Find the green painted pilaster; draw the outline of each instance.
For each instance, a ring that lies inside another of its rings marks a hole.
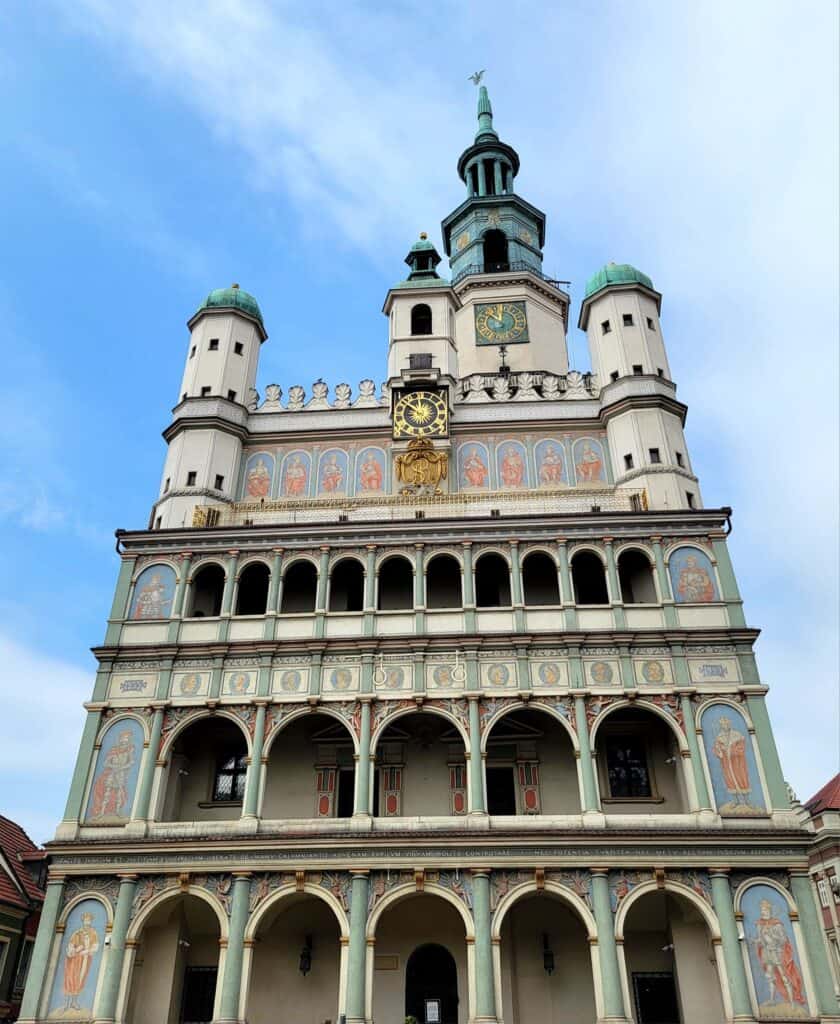
[[[376,545],[367,545],[366,554],[365,586],[364,597],[364,632],[366,636],[373,636],[375,632],[376,590]]]
[[[485,196],[487,193],[487,184],[485,176],[485,170],[483,162],[478,162],[477,164],[479,192],[479,196]]]
[[[369,893],[369,880],[367,871],[352,871],[352,880],[349,945],[348,950],[346,1016],[347,1024],[365,1024],[366,1018],[365,1006],[366,1000],[366,954],[367,948],[366,935]]]
[[[150,731],[149,746],[145,749],[140,771],[134,815],[134,819],[146,821],[148,817],[152,786],[157,758],[160,745],[165,709],[163,705],[157,705],[154,709],[154,713]]]
[[[129,597],[131,589],[131,583],[136,563],[136,559],[132,557],[122,556],[118,578],[111,610],[106,630],[105,645],[115,645],[119,644],[122,620],[128,617],[129,605]]]
[[[370,781],[371,765],[370,761],[371,741],[371,699],[362,699],[361,706],[359,748],[358,761],[356,767],[356,782],[354,815],[361,816],[370,816]]]
[[[101,722],[101,712],[97,710],[90,710],[87,714],[64,814],[63,821],[79,823],[83,812],[83,802],[88,778],[94,757],[94,749]]]
[[[425,567],[424,546],[418,543],[414,545],[415,550],[414,567],[414,592],[415,626],[418,635],[424,632],[425,608]]]
[[[250,872],[234,872],[234,877],[228,940],[219,1006],[219,1015],[215,1024],[238,1024],[239,1019],[238,1013],[244,949],[244,937],[249,911]]]
[[[229,617],[231,613],[234,592],[238,579],[237,565],[239,552],[237,550],[233,550],[228,553],[226,568],[226,573],[221,606],[221,617]]]
[[[632,660],[630,654],[629,642],[625,641],[619,645],[619,653],[620,673],[623,686],[626,689],[636,689],[636,682],[634,676]]]
[[[694,781],[700,810],[713,810],[705,774],[695,721],[694,710],[692,706],[690,695],[683,692],[680,696],[681,709],[685,726],[686,737],[689,750]]]
[[[586,685],[586,680],[584,679],[583,664],[580,654],[580,647],[576,645],[570,645],[568,649],[568,656],[570,685],[571,689],[585,689]]]
[[[665,625],[670,627],[677,626],[678,618],[670,587],[670,581],[664,559],[661,536],[652,536],[651,541],[653,549],[659,591],[664,611]]]
[[[596,921],[600,967],[604,1016],[605,1021],[626,1021],[615,935],[615,925],[610,900],[607,869],[593,869],[591,870],[593,908]]]
[[[671,647],[671,651],[674,663],[675,675],[675,681],[678,686],[691,686],[691,678],[684,645],[675,643]]]
[[[558,538],[558,571],[561,599],[564,607],[565,623],[567,629],[576,629],[578,624],[577,611],[575,605],[574,591],[571,577],[567,543],[564,538]]]
[[[50,955],[63,897],[64,876],[50,878],[47,883],[45,898],[41,911],[39,926],[31,958],[27,981],[20,1009],[19,1021],[23,1024],[32,1024],[37,1018],[43,990],[47,981],[46,975],[49,965]]]
[[[125,944],[137,882],[137,875],[120,875],[120,885],[111,934],[111,941],[106,957],[106,965],[98,1007],[97,1021],[111,1021],[115,1019],[116,1008],[125,952]]]
[[[269,640],[274,639],[276,628],[276,617],[279,612],[279,607],[281,599],[282,579],[283,548],[275,548],[273,552],[273,556],[269,580],[269,586],[266,605],[266,616],[264,626],[264,639]]]
[[[180,566],[178,581],[174,597],[171,616],[173,619],[180,618],[182,615],[186,591],[190,579],[190,575],[192,560],[192,552],[184,552]]]
[[[520,552],[518,540],[510,540],[511,558],[511,580],[512,598],[515,620],[515,627],[518,633],[525,630],[525,622]]]
[[[113,667],[113,663],[107,662],[102,662],[97,670],[96,675],[92,700],[95,701],[102,701],[106,700],[110,679],[110,674]]]
[[[599,811],[595,769],[591,752],[591,748],[586,711],[586,699],[582,696],[575,696],[575,720],[580,750],[579,759],[583,791],[583,811]]]
[[[527,649],[523,647],[516,648],[517,672],[517,681],[519,691],[527,696],[531,690],[531,685],[530,668],[527,653]]]
[[[474,583],[473,556],[471,541],[462,544],[463,556],[463,575],[462,579],[463,591],[463,600],[465,612],[465,628],[467,633],[473,633],[476,627],[475,610]]]
[[[329,560],[330,552],[328,547],[322,546],[320,550],[320,556],[316,598],[316,612],[315,635],[319,638],[323,637],[325,632],[325,625],[326,607],[329,576]]]
[[[494,160],[494,174],[495,192],[497,196],[503,194],[503,189],[502,168],[499,160]]]
[[[319,695],[321,691],[322,667],[322,653],[317,651],[312,654],[310,661],[310,678],[309,691],[310,695]]]
[[[609,593],[612,606],[614,624],[616,628],[623,629],[626,624],[626,617],[622,602],[622,597],[612,538],[605,538],[604,543],[609,585]]]
[[[798,910],[801,930],[810,963],[816,1001],[821,1015],[829,1015],[834,1019],[840,1016],[840,1004],[834,991],[831,970],[826,952],[823,928],[819,918],[813,890],[807,870],[790,871],[791,891]]]
[[[161,664],[156,691],[156,700],[166,700],[169,696],[171,686],[172,672],[172,662],[168,661]]]
[[[469,697],[469,734],[470,754],[468,767],[470,790],[470,814],[485,814],[483,778],[483,764],[481,746],[480,720],[478,698]]]
[[[713,906],[718,919],[721,936],[721,945],[728,978],[729,990],[735,1021],[742,1020],[752,1021],[753,1017],[748,984],[738,931],[729,879],[727,870],[710,870]]]
[[[730,627],[744,627],[746,623],[742,602],[724,534],[712,535],[712,542],[723,599],[726,602]]]
[[[476,1013],[475,1022],[496,1022],[495,990],[493,974],[489,871],[479,870],[472,872],[473,902],[473,914],[475,925],[474,959],[475,963]]]
[[[267,700],[260,700],[256,702],[256,717],[250,762],[247,770],[242,818],[256,818],[263,771],[262,755],[263,751],[267,705]]]
[[[749,694],[747,698],[747,705],[752,719],[773,809],[790,809],[790,803],[764,697],[758,694]]]
[[[258,671],[257,694],[258,697],[268,698],[270,696],[271,684],[271,655],[260,655],[260,666]]]
[[[223,658],[217,656],[213,661],[211,672],[209,696],[212,699],[218,699],[220,695],[222,682],[222,674]]]

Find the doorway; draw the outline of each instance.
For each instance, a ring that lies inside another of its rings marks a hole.
[[[637,1018],[638,1024],[681,1024],[677,993],[674,974],[670,972],[639,972],[632,975]]]
[[[414,1016],[420,1024],[432,1024],[434,1017],[428,1018],[426,1012],[427,1000],[438,1000],[440,1008],[439,1024],[458,1024],[458,1005],[457,970],[454,958],[445,947],[437,944],[429,944],[418,947],[409,957],[406,968],[405,1016]]]
[[[188,966],[185,970],[181,1011],[179,1019],[180,1024],[209,1024],[213,1019],[213,1015],[217,975],[217,967],[208,967]]]

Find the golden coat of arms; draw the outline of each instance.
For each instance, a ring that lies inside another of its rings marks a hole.
[[[396,456],[395,465],[398,480],[407,486],[401,489],[402,494],[422,493],[430,490],[435,494],[442,494],[440,482],[447,479],[448,467],[448,455],[446,451],[435,449],[432,441],[426,438],[418,438],[410,441],[406,451]]]

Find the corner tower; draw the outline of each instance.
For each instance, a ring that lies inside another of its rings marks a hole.
[[[545,276],[542,267],[546,219],[544,213],[514,193],[514,182],[521,164],[514,148],[500,140],[493,124],[493,115],[487,88],[481,85],[478,100],[478,129],[473,143],[460,155],[458,172],[467,189],[467,198],[442,223],[443,248],[450,261],[453,288],[461,306],[456,319],[456,338],[461,376],[497,372],[501,363],[516,371],[564,374],[568,369],[566,338],[569,298],[556,281]]]

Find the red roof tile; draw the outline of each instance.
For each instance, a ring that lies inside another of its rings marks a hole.
[[[11,875],[0,863],[0,901],[9,902],[19,906],[28,907],[32,902],[40,904],[44,898],[44,893],[24,865],[23,859],[31,860],[33,855],[41,852],[39,848],[18,824],[0,814],[0,851]]]
[[[840,810],[840,773],[838,773],[812,797],[805,804],[806,808],[813,814],[826,810]]]

